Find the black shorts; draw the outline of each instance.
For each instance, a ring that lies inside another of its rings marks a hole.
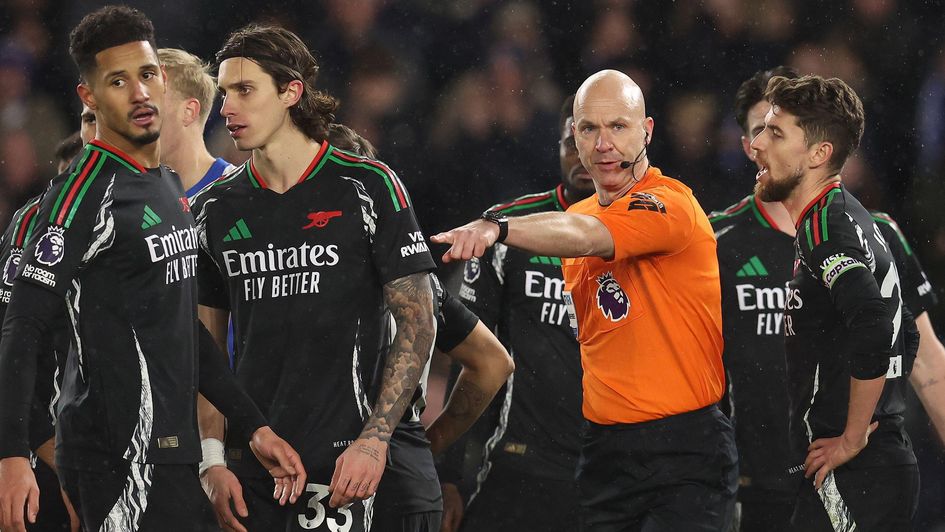
[[[735,526],[731,529],[738,532],[787,532],[790,528],[790,521],[795,506],[793,501],[777,499],[769,501],[740,501],[736,512],[737,516]]]
[[[306,531],[331,532],[342,530],[349,532],[368,532],[371,528],[373,498],[362,501],[355,501],[340,508],[329,507],[330,495],[327,488],[333,471],[312,471],[306,468],[310,475],[304,492],[295,503],[282,506],[273,497],[274,483],[271,478],[239,477],[245,502],[249,513],[247,518],[238,517],[239,521],[251,532],[299,532]]]
[[[120,530],[124,532],[149,531],[215,531],[219,529],[212,507],[200,484],[195,465],[159,464],[140,464],[121,459],[112,463],[105,463],[102,468],[91,472],[59,467],[60,480],[78,515],[84,530]]]
[[[386,516],[376,513],[371,526],[371,532],[439,532],[441,528],[442,518],[442,511],[433,511],[429,512],[421,512],[405,514],[398,514]]]
[[[546,479],[527,474],[499,464],[494,464],[488,476],[468,505],[461,526],[461,532],[495,531],[500,532],[538,531],[549,532],[571,532],[577,530],[579,509],[577,483],[573,480]]]
[[[733,517],[738,472],[733,430],[729,420],[713,405],[699,410],[648,422],[605,426],[587,422],[577,477],[580,491],[582,530],[598,532],[644,530],[648,531],[716,531],[729,529]]]
[[[871,532],[897,532],[913,530],[913,521],[918,502],[919,474],[916,464],[857,469],[841,467],[829,473],[819,494],[813,487],[812,481],[804,482],[799,491],[790,530],[812,532],[856,529]]]
[[[389,458],[374,499],[373,507],[372,530],[388,531],[415,530],[411,528],[403,528],[405,519],[409,518],[422,524],[427,518],[417,520],[417,516],[428,516],[432,519],[442,515],[443,506],[441,489],[432,454],[422,425],[410,425],[402,422],[394,432],[389,445]],[[434,530],[439,530],[439,524]]]
[[[33,470],[40,493],[39,510],[36,523],[26,525],[27,531],[32,532],[39,532],[68,531],[70,523],[69,517],[61,495],[59,480],[55,472],[41,460],[37,459],[36,466]]]

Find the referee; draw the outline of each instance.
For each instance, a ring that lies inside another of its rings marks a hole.
[[[545,256],[576,257],[564,261],[563,270],[582,355],[585,432],[578,472],[582,529],[597,531],[628,529],[706,531],[723,529],[731,520],[737,476],[737,460],[732,427],[716,405],[723,391],[720,291],[715,241],[708,220],[688,187],[650,166],[645,150],[653,130],[653,119],[646,116],[642,91],[627,75],[607,69],[589,77],[575,94],[574,133],[581,160],[595,182],[596,195],[570,207],[567,213],[544,213],[508,219],[487,211],[482,219],[433,237],[434,242],[452,244],[443,261],[470,259],[498,241]]]

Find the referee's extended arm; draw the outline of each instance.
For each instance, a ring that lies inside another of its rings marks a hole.
[[[508,219],[508,235],[504,242],[508,245],[544,256],[569,257],[595,256],[607,259],[613,258],[615,250],[613,237],[605,225],[595,217],[581,214],[546,212]],[[499,235],[499,226],[492,222],[479,219],[465,225],[431,237],[432,242],[452,245],[443,256],[443,261],[465,260],[482,255],[488,247],[494,244]]]

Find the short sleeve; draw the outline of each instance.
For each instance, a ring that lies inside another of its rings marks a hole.
[[[672,255],[684,249],[691,239],[696,221],[696,206],[688,194],[667,186],[661,186],[638,192],[632,192],[621,198],[599,212],[591,214],[605,225],[613,238],[615,250],[615,261],[637,256],[660,254]]]
[[[373,208],[376,219],[368,225],[371,238],[373,261],[383,283],[388,282],[414,273],[435,269],[435,264],[429,251],[428,244],[419,226],[408,194],[396,174],[384,165],[373,161],[369,164],[365,163],[375,175],[366,176],[365,187],[371,199],[363,208],[368,209]]]
[[[434,289],[434,293],[438,302],[436,346],[441,352],[448,353],[465,340],[480,320],[458,300],[451,295],[439,281],[435,274],[430,274]]]

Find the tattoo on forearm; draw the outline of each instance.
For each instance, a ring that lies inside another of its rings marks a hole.
[[[939,381],[933,377],[925,381],[918,384],[918,389],[921,390],[925,389],[934,385],[938,384],[940,381]]]
[[[382,441],[387,442],[413,396],[425,365],[429,359],[435,334],[432,287],[426,272],[410,275],[387,283],[384,288],[385,303],[391,311],[396,324],[397,330],[384,367],[381,388],[374,409],[361,434],[362,438],[375,437]]]
[[[483,409],[488,399],[487,394],[473,382],[460,382],[449,398],[448,405],[442,414],[457,420],[467,420],[471,418],[476,419]]]

